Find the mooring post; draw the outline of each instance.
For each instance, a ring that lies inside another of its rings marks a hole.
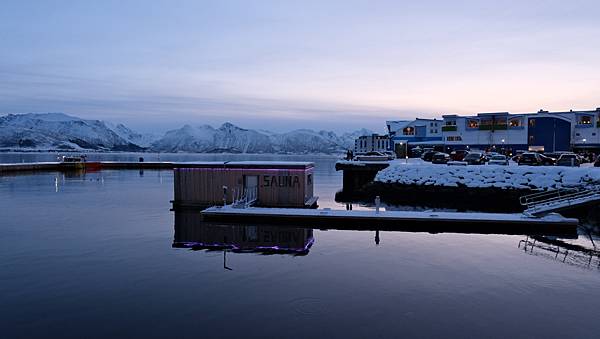
[[[226,206],[227,198],[227,191],[228,187],[224,185],[223,188],[223,206]]]
[[[376,214],[379,214],[380,204],[380,197],[378,196],[376,196],[375,201],[376,210]]]

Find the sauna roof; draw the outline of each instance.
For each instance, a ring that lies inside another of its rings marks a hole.
[[[306,169],[314,167],[314,163],[310,162],[263,161],[240,161],[224,162],[184,162],[174,163],[174,168],[236,168],[259,169]]]

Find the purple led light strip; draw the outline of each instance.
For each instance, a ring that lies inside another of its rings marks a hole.
[[[176,168],[176,170],[197,171],[244,171],[246,172],[251,171],[255,171],[278,172],[305,172],[312,171],[315,167],[309,167],[305,169],[273,169],[265,168],[267,169],[257,168],[248,169],[240,168],[221,168],[211,167],[209,168]]]

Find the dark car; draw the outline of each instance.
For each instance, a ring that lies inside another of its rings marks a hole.
[[[579,158],[576,154],[572,154],[564,153],[566,154],[562,154],[556,162],[557,167],[558,166],[572,166],[579,167],[581,163],[580,159]]]
[[[431,162],[434,155],[439,152],[433,151],[426,151],[421,155],[421,159],[428,162]]]
[[[469,154],[469,152],[465,150],[455,150],[450,153],[450,157],[452,161],[463,161],[464,157]]]
[[[542,160],[542,164],[545,165],[549,165],[551,166],[556,164],[556,158],[547,155],[541,154],[539,154],[539,155]]]
[[[531,152],[527,153],[523,153],[520,157],[518,161],[518,165],[520,165],[539,166],[543,164],[543,161],[539,153],[536,153]]]
[[[482,153],[478,152],[470,152],[470,153],[466,155],[463,159],[463,161],[470,165],[480,165],[484,164],[487,160],[486,156]]]
[[[432,158],[432,164],[447,164],[450,159],[450,155],[440,152],[438,152],[434,154]]]

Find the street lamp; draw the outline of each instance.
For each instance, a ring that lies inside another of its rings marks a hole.
[[[404,148],[404,153],[406,161],[407,164],[408,162],[408,143],[405,144],[404,142],[400,142],[401,147],[402,146],[406,146]]]

